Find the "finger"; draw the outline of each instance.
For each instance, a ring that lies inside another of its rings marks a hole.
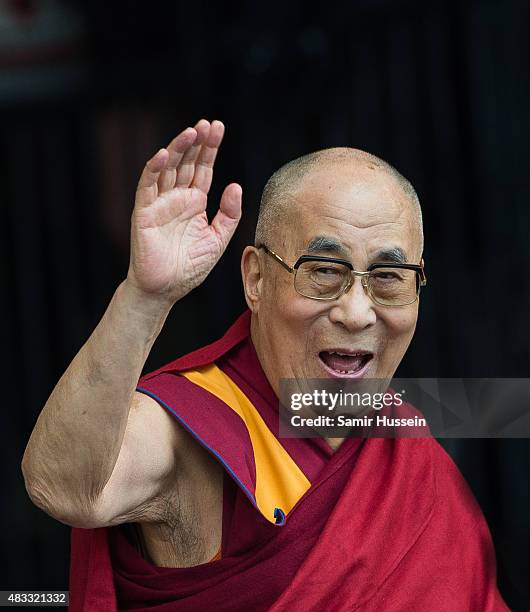
[[[211,224],[212,229],[215,231],[223,246],[225,248],[232,236],[236,228],[241,217],[242,197],[242,189],[240,185],[236,183],[232,183],[226,187],[222,195],[220,203],[220,207]]]
[[[197,131],[193,128],[189,127],[176,136],[167,147],[169,154],[169,159],[165,169],[160,175],[158,182],[158,186],[159,194],[174,188],[177,174],[177,168],[186,152],[194,143],[197,137]]]
[[[195,164],[195,172],[191,186],[200,189],[207,194],[211,185],[213,174],[213,168],[219,147],[223,139],[225,128],[222,122],[216,120],[212,122],[207,140],[203,144]]]
[[[194,143],[185,153],[176,169],[177,173],[175,184],[176,187],[189,187],[193,178],[195,171],[195,163],[200,152],[202,146],[208,137],[210,129],[210,124],[206,119],[201,119],[194,127],[197,133],[196,139]]]
[[[146,163],[138,183],[136,194],[136,203],[140,206],[147,206],[155,200],[158,194],[158,187],[157,182],[161,173],[167,164],[169,157],[168,151],[163,147]]]

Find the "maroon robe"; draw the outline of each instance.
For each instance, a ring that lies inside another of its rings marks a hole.
[[[451,459],[433,438],[349,438],[334,452],[322,438],[278,438],[278,401],[261,368],[249,335],[250,312],[245,312],[220,340],[181,358],[140,379],[138,390],[156,399],[167,410],[225,467],[221,559],[189,568],[158,568],[143,558],[128,540],[122,527],[72,530],[70,601],[73,612],[123,609],[167,611],[303,611],[321,610],[486,612],[508,610],[496,587],[495,556],[489,531],[478,505]],[[188,372],[210,372],[213,364],[219,369],[213,375],[235,389],[231,407],[221,399],[215,388],[203,388]],[[269,474],[266,451],[275,442],[274,456],[290,467],[284,476],[289,485],[282,490],[282,465]],[[261,428],[258,432],[241,405],[248,401],[256,409]],[[263,444],[263,437],[271,432],[276,439]]]

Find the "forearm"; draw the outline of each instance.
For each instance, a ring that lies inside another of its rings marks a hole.
[[[24,455],[23,470],[27,488],[34,501],[46,510],[60,515],[74,513],[90,513],[100,494],[110,477],[119,453],[136,384],[151,348],[163,325],[171,305],[157,298],[147,298],[125,280],[117,289],[101,321],[59,381],[40,414]]]

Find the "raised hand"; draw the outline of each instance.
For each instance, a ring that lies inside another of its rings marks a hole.
[[[188,128],[175,137],[168,147],[161,149],[147,163],[139,180],[131,225],[131,254],[127,280],[137,289],[146,294],[156,294],[174,303],[201,283],[219,260],[235,230],[241,215],[242,188],[236,183],[228,184],[222,195],[219,208],[210,225],[206,213],[207,197],[212,180],[214,162],[224,134],[224,125],[219,121],[208,122],[202,118],[193,128]]]

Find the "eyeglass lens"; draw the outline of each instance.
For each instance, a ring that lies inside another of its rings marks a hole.
[[[338,263],[317,261],[307,261],[301,263],[297,270],[295,278],[295,288],[301,294],[309,298],[332,299],[339,296],[350,283],[351,271],[347,266]],[[415,270],[391,268],[377,268],[371,272],[368,278],[368,289],[373,298],[377,303],[385,305],[404,305],[414,302],[418,293],[417,274]]]

